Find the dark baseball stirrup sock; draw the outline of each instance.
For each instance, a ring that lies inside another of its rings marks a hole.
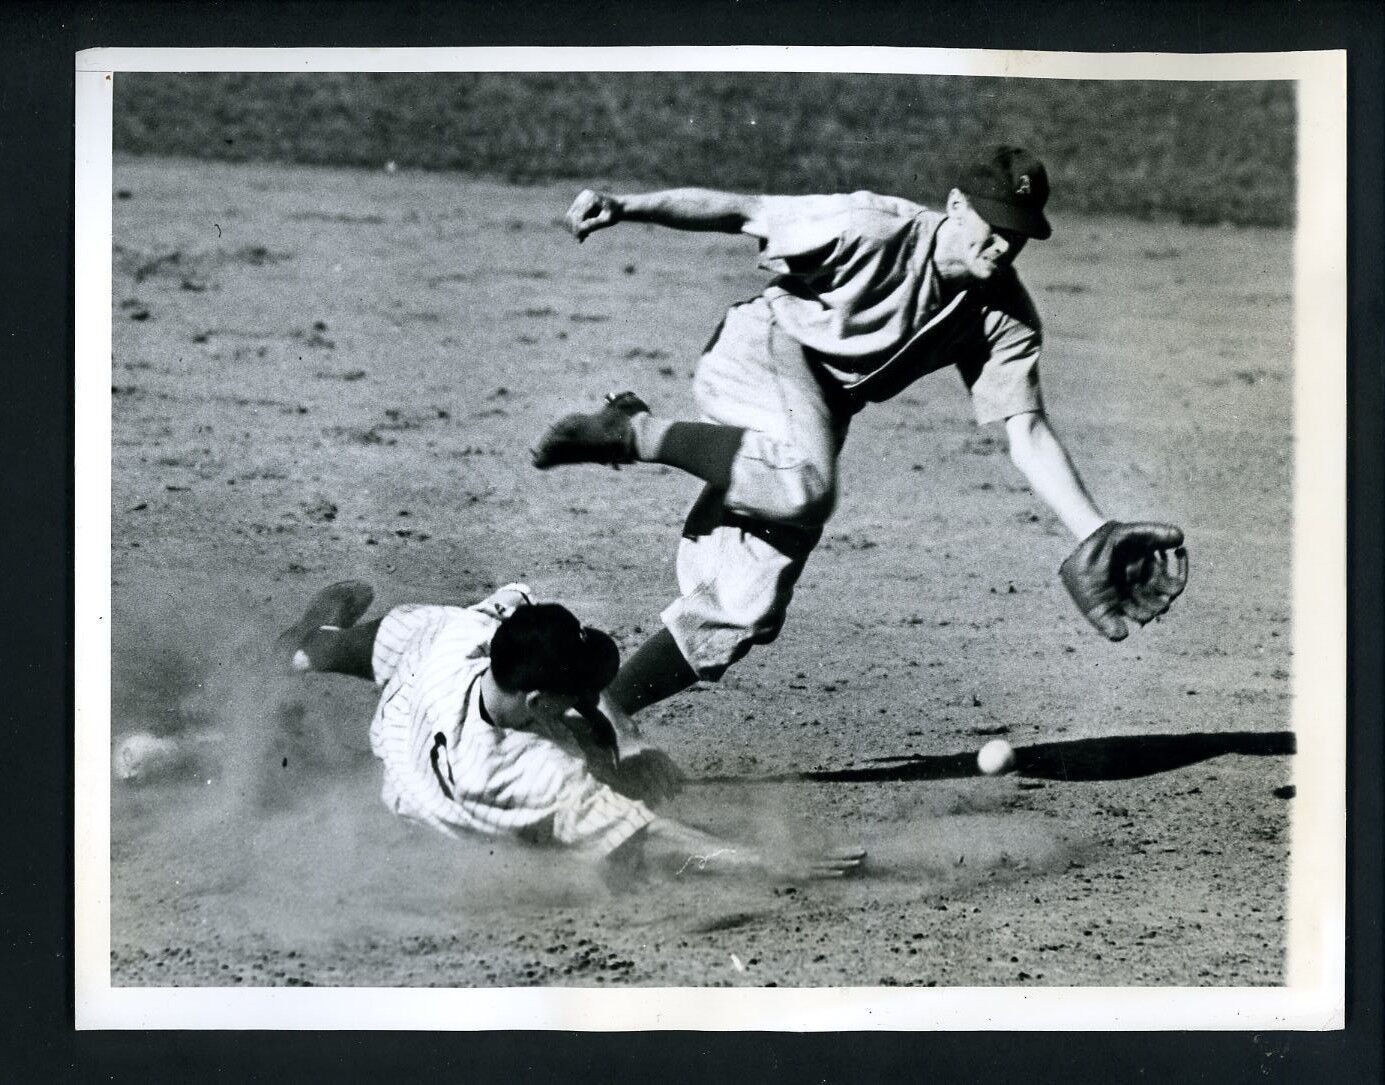
[[[647,706],[663,700],[693,685],[699,678],[686,660],[670,632],[665,628],[652,636],[625,661],[606,692],[623,711],[632,715]]]
[[[380,623],[379,619],[345,629],[322,628],[312,632],[300,647],[308,659],[308,671],[341,673],[374,681],[372,658],[374,642]]]
[[[640,460],[665,464],[688,472],[722,491],[730,487],[732,464],[741,444],[744,428],[710,423],[677,421],[660,425],[646,414],[635,422],[636,447]]]

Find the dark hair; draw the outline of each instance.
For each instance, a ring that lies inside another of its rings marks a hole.
[[[583,626],[570,611],[558,604],[545,603],[521,606],[502,622],[490,642],[491,673],[500,688],[512,693],[535,691],[594,698],[614,677],[619,665],[619,652],[612,638],[599,630]]]

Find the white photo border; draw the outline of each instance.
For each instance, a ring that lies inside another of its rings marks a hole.
[[[756,46],[706,47],[408,49],[94,49],[76,56],[75,249],[75,801],[75,1008],[78,1029],[360,1029],[493,1030],[498,1029],[772,1031],[899,1030],[1324,1030],[1344,1027],[1346,859],[1346,282],[1347,168],[1345,51],[1186,54]],[[1295,758],[1286,984],[1270,988],[997,988],[617,989],[113,988],[110,969],[111,487],[111,247],[113,76],[123,72],[218,72],[664,71],[841,72],[1075,79],[1219,81],[1293,80],[1297,88],[1297,193],[1294,284],[1293,721],[1300,740]]]

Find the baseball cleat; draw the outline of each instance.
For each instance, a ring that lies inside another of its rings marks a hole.
[[[606,403],[598,412],[586,414],[571,414],[561,419],[546,431],[533,453],[533,465],[541,470],[566,464],[591,463],[615,466],[636,462],[634,431],[630,421],[634,416],[649,411],[649,407],[633,392],[626,391],[608,396]]]
[[[305,643],[312,634],[323,628],[344,629],[353,626],[369,607],[373,599],[373,588],[365,582],[350,580],[335,583],[321,590],[313,597],[303,615],[297,623],[279,634],[275,642],[275,658],[296,672],[310,669],[307,655],[303,650]]]

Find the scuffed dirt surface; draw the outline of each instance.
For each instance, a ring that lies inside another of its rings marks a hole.
[[[1055,570],[1072,544],[1008,463],[1000,431],[975,429],[957,378],[940,373],[857,419],[843,459],[842,504],[806,574],[784,635],[726,677],[648,712],[644,731],[699,779],[670,809],[694,824],[767,842],[862,842],[872,853],[867,876],[836,884],[738,884],[687,877],[620,891],[566,857],[432,835],[388,815],[365,741],[372,690],[345,678],[255,679],[245,660],[324,583],[351,575],[375,583],[379,608],[406,601],[467,601],[508,580],[524,580],[635,647],[673,591],[673,545],[695,483],[665,468],[530,470],[527,449],[549,420],[612,389],[634,387],[661,413],[692,416],[689,371],[723,309],[760,285],[749,240],[625,226],[577,247],[557,227],[574,187],[518,188],[439,176],[140,160],[116,162],[113,303],[113,733],[211,734],[199,760],[152,784],[112,783],[112,978],[117,985],[1226,985],[1282,983],[1290,793],[1291,236],[1286,232],[1178,227],[1056,215],[1056,239],[1025,252],[1021,267],[1046,321],[1045,391],[1052,417],[1108,512],[1185,524],[1192,554],[1192,585],[1169,617],[1115,646],[1098,639],[1069,605]],[[996,780],[974,776],[973,752],[996,733],[1020,749],[1021,773]],[[764,782],[762,776],[846,768],[867,778]]]

